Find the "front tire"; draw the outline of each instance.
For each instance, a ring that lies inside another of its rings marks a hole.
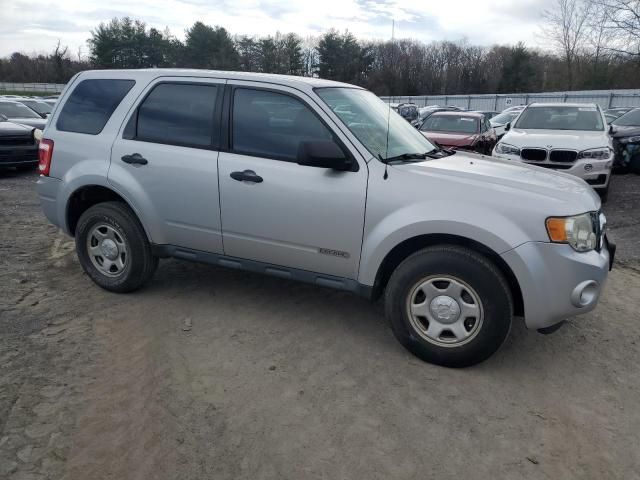
[[[86,210],[79,219],[75,234],[77,255],[84,270],[97,285],[109,291],[121,293],[131,292],[140,288],[153,276],[158,264],[158,258],[152,255],[151,248],[143,228],[136,216],[127,205],[121,202],[105,202],[93,206]]]
[[[428,362],[449,367],[466,367],[482,362],[498,350],[510,331],[513,311],[511,294],[504,276],[490,260],[474,251],[463,247],[445,245],[426,248],[410,256],[399,265],[393,273],[387,286],[385,297],[385,311],[394,334],[401,344],[418,357]]]

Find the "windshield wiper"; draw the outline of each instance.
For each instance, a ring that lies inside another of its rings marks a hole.
[[[406,153],[399,155],[385,158],[380,155],[379,154],[379,158],[382,163],[389,164],[393,162],[412,160],[424,159],[428,156],[430,152],[428,153]]]
[[[385,158],[380,155],[379,154],[379,158],[382,163],[389,164],[393,162],[398,162],[414,160],[424,160],[425,158],[429,158],[436,159],[451,155],[456,152],[453,150],[448,150],[440,147],[436,147],[428,152],[420,153],[407,153],[391,157]]]

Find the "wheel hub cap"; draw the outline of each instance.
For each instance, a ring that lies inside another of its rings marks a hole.
[[[105,239],[101,242],[100,249],[101,253],[102,251],[103,256],[111,260],[115,260],[118,256],[118,249],[117,245],[113,240],[109,239]]]
[[[430,309],[431,313],[440,323],[449,324],[456,322],[461,312],[460,306],[453,298],[447,295],[440,295],[433,299],[430,304]]]
[[[468,343],[477,335],[481,328],[484,320],[483,307],[479,296],[475,289],[461,279],[451,275],[442,274],[429,276],[419,280],[409,292],[406,303],[409,321],[415,333],[425,340],[438,346],[455,347]]]
[[[124,235],[116,230],[113,226],[105,223],[100,223],[92,228],[87,237],[86,245],[87,253],[92,264],[100,273],[110,277],[117,277],[123,273],[128,262],[129,250]]]

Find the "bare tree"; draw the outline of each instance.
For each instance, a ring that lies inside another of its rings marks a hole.
[[[604,25],[613,39],[613,46],[609,47],[610,50],[618,53],[640,57],[640,0],[594,0],[603,13]]]
[[[553,7],[543,12],[543,17],[546,23],[542,31],[562,54],[566,67],[567,79],[567,89],[572,90],[574,81],[574,66],[588,29],[588,21],[592,8],[592,0],[555,0]]]

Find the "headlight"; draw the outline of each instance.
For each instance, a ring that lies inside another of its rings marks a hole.
[[[607,147],[602,147],[600,148],[590,149],[579,152],[578,159],[604,160],[609,158],[611,154],[611,149]]]
[[[515,155],[519,156],[520,154],[520,150],[519,148],[509,144],[503,143],[498,143],[496,147],[496,151],[497,153],[510,155]]]
[[[550,240],[555,243],[567,243],[575,250],[579,252],[585,252],[595,249],[597,242],[597,238],[591,215],[588,213],[583,214],[570,217],[551,217],[546,220],[546,227]]]
[[[640,136],[631,136],[633,137],[624,138],[620,139],[620,143],[635,143],[640,142]]]
[[[34,129],[33,134],[35,140],[39,142],[42,138],[43,134],[42,130],[38,129]]]

